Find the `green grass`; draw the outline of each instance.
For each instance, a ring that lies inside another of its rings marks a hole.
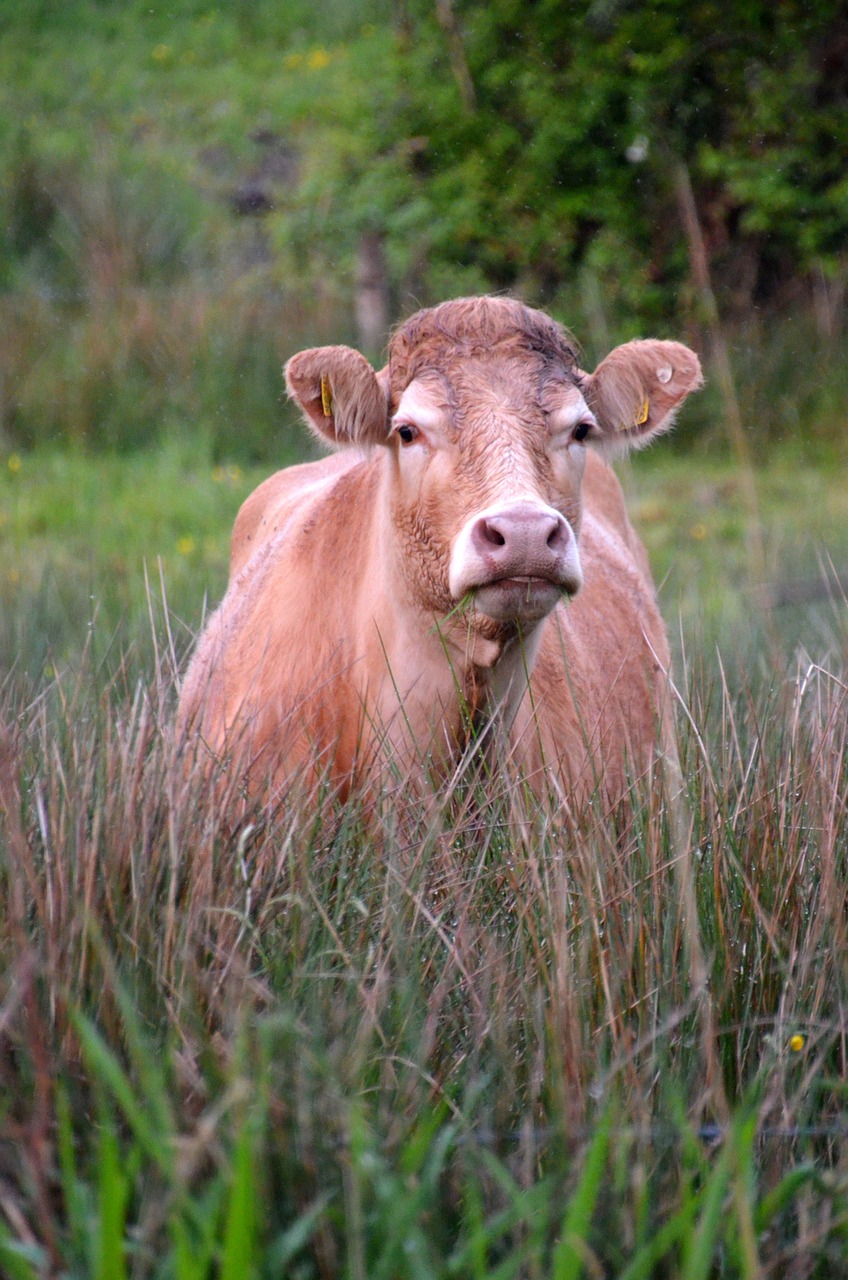
[[[205,592],[214,604],[226,585],[229,533],[239,504],[261,478],[260,471],[205,461],[201,455],[172,450],[126,458],[55,452],[5,455],[0,476],[0,539],[4,566],[0,583],[2,650],[6,667],[14,666],[36,680],[46,665],[52,673],[77,664],[85,647],[96,668],[102,657],[110,667],[129,658],[136,672],[149,668],[152,655],[148,600],[155,599],[159,621],[164,586],[172,613],[172,625],[182,653],[199,624]]]
[[[709,651],[716,643],[723,647],[725,662],[748,661],[762,648],[763,627],[770,621],[758,609],[758,580],[749,558],[745,491],[738,466],[717,450],[698,449],[682,456],[663,456],[663,444],[634,460],[633,469],[624,476],[631,516],[649,552],[667,623],[679,652],[685,640]],[[796,452],[775,450],[755,475],[764,557],[764,595],[773,607],[771,623],[779,634],[779,649],[787,658],[801,647],[820,655],[833,651],[834,637],[843,634],[848,586],[848,490],[842,481],[843,467],[833,460],[815,465]]]
[[[595,813],[565,831],[541,811],[517,820],[520,796],[492,782],[477,805],[460,791],[404,816],[392,796],[374,840],[353,808],[332,820],[290,809],[268,814],[186,772],[171,732],[181,653],[225,582],[227,538],[239,501],[258,478],[178,450],[120,460],[45,452],[2,459],[3,664],[16,664],[0,695],[0,1271],[15,1277],[400,1277],[699,1276],[848,1275],[845,1057],[848,723],[845,602],[823,596],[800,653],[784,609],[775,610],[783,666],[772,665],[750,606],[733,468],[655,450],[627,478],[633,513],[653,552],[669,617],[681,595],[680,735],[690,834],[681,846],[661,776],[620,815]],[[838,478],[777,459],[759,479],[769,556],[806,578],[823,539],[838,566],[846,551],[832,531],[846,500]],[[690,859],[698,920],[683,908]],[[698,632],[718,641],[728,683]],[[700,988],[699,954],[705,954],[710,987]]]

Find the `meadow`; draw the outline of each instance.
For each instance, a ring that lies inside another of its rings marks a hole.
[[[717,38],[713,5],[586,5],[244,0],[212,9],[198,0],[0,4],[0,1170],[0,1276],[16,1280],[241,1280],[245,1277],[577,1280],[848,1277],[848,582],[845,115],[839,5],[743,2],[732,42]],[[590,368],[616,342],[647,333],[683,339],[703,354],[708,381],[671,438],[620,469],[634,522],[648,547],[672,643],[682,781],[661,773],[635,784],[628,807],[608,813],[599,797],[578,822],[533,806],[520,784],[464,768],[456,784],[413,809],[389,789],[374,831],[353,806],[318,817],[295,799],[270,812],[188,770],[173,728],[177,689],[195,635],[225,587],[229,534],[238,505],[270,470],[305,457],[305,433],[281,398],[281,362],[301,346],[361,340],[355,318],[362,240],[376,234],[383,248],[387,320],[461,292],[509,289],[573,327]],[[680,178],[690,183],[715,296],[697,279],[697,239],[681,227]]]
[[[362,830],[355,807],[324,821],[294,806],[270,814],[216,793],[179,766],[172,722],[176,687],[192,637],[225,584],[228,535],[235,509],[263,471],[212,462],[191,448],[112,458],[65,451],[7,454],[2,475],[3,659],[0,771],[3,855],[0,1168],[0,1268],[11,1277],[473,1276],[837,1276],[848,1273],[848,1169],[845,1162],[848,609],[833,568],[844,561],[845,489],[820,468],[777,458],[757,478],[774,591],[765,612],[748,578],[738,474],[732,462],[655,448],[623,474],[634,517],[650,548],[675,648],[686,819],[681,830],[662,774],[634,793],[631,813],[590,812],[577,828],[552,819],[492,779],[460,784],[399,825],[399,798],[388,795],[378,839]]]

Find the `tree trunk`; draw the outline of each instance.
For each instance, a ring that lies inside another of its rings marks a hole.
[[[360,239],[357,256],[355,311],[359,344],[365,355],[376,356],[381,352],[386,341],[389,317],[388,283],[383,238],[381,232],[364,232]]]

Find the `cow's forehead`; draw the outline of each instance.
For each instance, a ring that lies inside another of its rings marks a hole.
[[[429,372],[445,374],[452,383],[480,361],[486,362],[491,374],[510,364],[514,377],[540,376],[548,372],[575,373],[577,360],[574,342],[566,331],[549,317],[512,299],[487,297],[458,299],[418,312],[402,324],[392,337],[389,347],[389,364],[392,401],[396,404],[405,388],[417,377]]]
[[[475,416],[476,409],[484,416],[501,413],[526,419],[539,412],[550,417],[555,427],[572,425],[590,413],[580,387],[572,376],[565,374],[540,376],[522,361],[515,366],[472,361],[452,377],[427,370],[413,378],[400,395],[393,416],[395,423],[408,420],[425,429],[449,429],[457,424],[457,420]]]

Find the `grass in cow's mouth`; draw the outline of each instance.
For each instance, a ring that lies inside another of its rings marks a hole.
[[[462,596],[448,613],[444,615],[439,626],[456,618],[461,617],[473,610],[475,597],[473,591],[469,591]]]
[[[237,794],[227,803],[176,768],[171,722],[183,631],[201,565],[223,577],[224,550],[206,549],[221,482],[152,461],[123,480],[107,461],[44,463],[35,481],[2,508],[33,534],[23,557],[7,544],[3,632],[7,655],[34,642],[0,692],[0,1091],[0,1272],[25,1280],[49,1274],[192,1278],[211,1275],[390,1276],[576,1275],[585,1259],[608,1275],[781,1274],[843,1276],[847,1212],[845,1074],[848,690],[844,599],[807,607],[807,649],[788,649],[779,674],[750,645],[726,670],[680,641],[680,746],[697,923],[682,909],[679,828],[661,773],[635,786],[633,807],[555,823],[505,771],[462,784],[398,821],[408,798],[400,779],[380,809],[380,840],[368,836],[354,806],[331,821],[279,813],[259,824]],[[718,598],[716,545],[734,551],[719,493],[698,508],[713,548],[694,535],[686,476],[670,468],[674,483],[642,498],[655,556],[678,542],[686,571]],[[172,609],[164,608],[158,574],[137,600],[128,561],[141,501],[174,512],[159,534]],[[93,524],[104,558],[77,581],[79,550]],[[61,569],[49,570],[44,520],[62,517]],[[101,607],[79,636],[73,627],[93,588]],[[744,630],[727,630],[734,597],[724,592],[722,654]],[[63,508],[52,499],[61,467],[76,500]],[[32,466],[26,455],[4,481],[6,498]],[[176,545],[190,527],[196,544],[189,554]],[[845,498],[818,491],[822,511]]]

